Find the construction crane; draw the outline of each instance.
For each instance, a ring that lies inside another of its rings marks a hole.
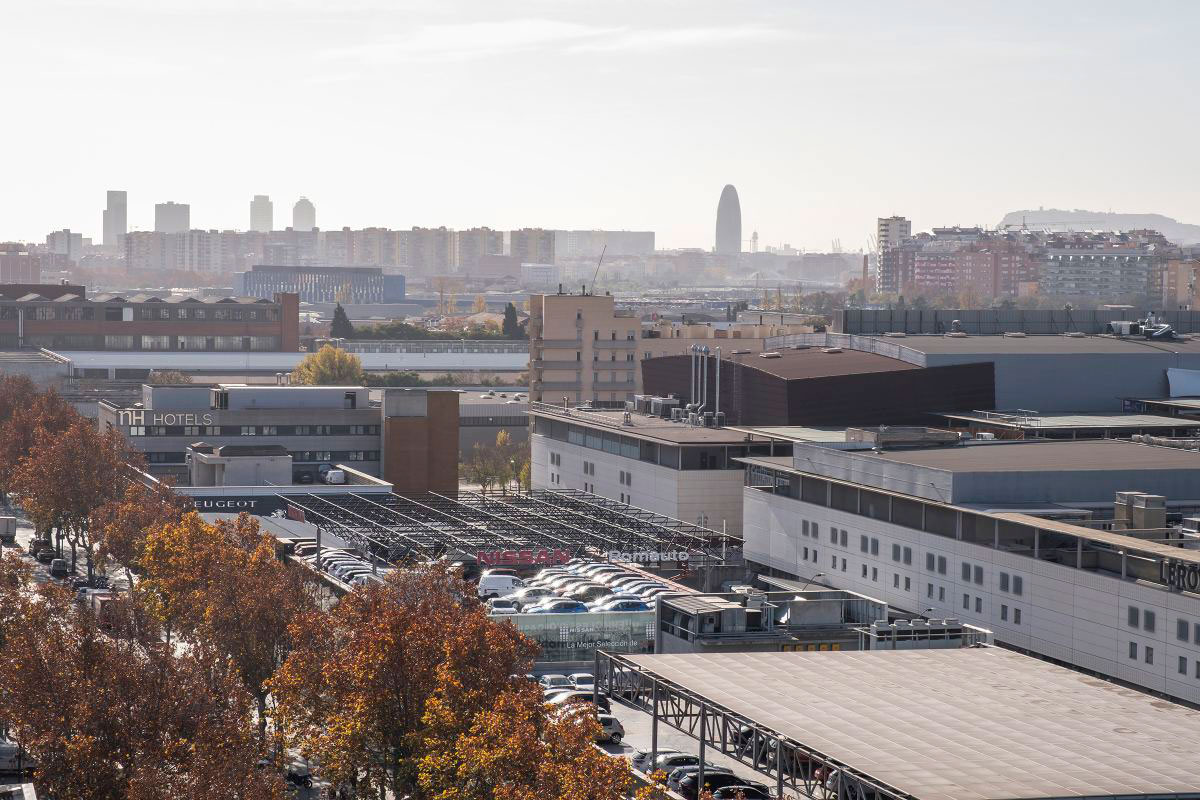
[[[606,244],[602,247],[602,251],[599,257],[596,269],[595,269],[591,286],[590,293],[594,295],[595,285],[602,262],[606,251],[607,246]]]

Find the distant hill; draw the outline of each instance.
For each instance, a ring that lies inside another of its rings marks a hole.
[[[1178,244],[1200,243],[1200,225],[1185,224],[1161,214],[1143,214],[1099,212],[1084,210],[1037,209],[1014,211],[1006,214],[1000,223],[1000,227],[1008,226],[1019,227],[1023,224],[1032,229],[1057,231],[1080,230],[1123,230],[1150,229],[1159,231],[1170,240]]]

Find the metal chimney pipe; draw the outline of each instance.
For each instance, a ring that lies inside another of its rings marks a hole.
[[[703,411],[707,404],[707,378],[708,370],[709,350],[707,346],[696,346],[700,352],[701,364],[701,401],[699,406],[696,410],[699,423],[704,424],[698,417]]]
[[[721,347],[715,348],[716,356],[716,367],[715,390],[714,417],[715,422],[720,411],[720,371]]]
[[[696,401],[696,379],[695,375],[696,371],[696,366],[695,345],[688,347],[689,353],[690,379],[689,386],[689,405],[694,405]]]

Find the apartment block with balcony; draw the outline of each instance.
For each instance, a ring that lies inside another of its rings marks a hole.
[[[529,329],[530,345],[530,391],[532,400],[573,405],[591,401],[616,402],[632,399],[638,384],[637,372],[641,325],[632,312],[615,310],[613,297],[606,295],[545,294],[531,296]]]

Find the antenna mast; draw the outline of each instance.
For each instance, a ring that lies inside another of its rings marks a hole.
[[[594,295],[595,285],[600,267],[607,249],[607,245],[605,244],[602,249],[593,277],[591,284],[591,294]]]

